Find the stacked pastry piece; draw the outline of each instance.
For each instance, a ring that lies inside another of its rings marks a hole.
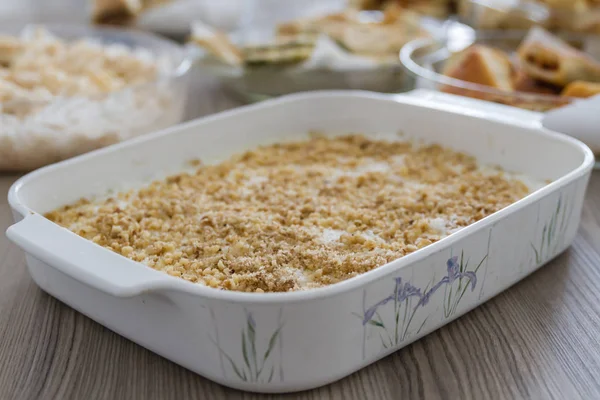
[[[347,58],[355,63],[373,66],[385,64],[397,64],[399,50],[408,42],[416,38],[429,36],[428,32],[422,28],[419,15],[411,11],[395,6],[385,8],[382,19],[378,20],[365,21],[359,11],[352,9],[340,13],[305,19],[296,20],[278,25],[275,29],[273,40],[257,45],[236,45],[229,40],[228,36],[200,22],[193,25],[191,42],[205,49],[216,59],[226,64],[237,66],[254,67],[268,65],[297,65],[308,61],[322,45],[332,52]]]
[[[452,14],[455,8],[455,0],[354,0],[350,2],[356,7],[360,9],[371,10],[381,9],[391,5],[397,5],[424,15],[442,19],[447,17]]]
[[[93,5],[92,18],[95,23],[117,25],[126,25],[132,23],[142,12],[152,8],[173,1],[171,0],[94,0]]]
[[[444,65],[443,74],[466,83],[465,85],[446,85],[441,88],[446,92],[538,110],[543,110],[566,104],[574,97],[589,97],[600,93],[600,61],[540,28],[536,27],[531,30],[521,43],[514,55],[495,48],[479,44],[473,45],[462,51],[453,55]],[[552,102],[535,100],[535,96],[527,96],[523,94],[554,95],[557,100]],[[494,89],[489,91],[481,90],[470,84],[483,85]]]

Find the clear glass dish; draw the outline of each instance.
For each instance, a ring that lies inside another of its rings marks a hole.
[[[363,90],[387,93],[398,93],[412,89],[413,78],[407,76],[396,56],[392,62],[380,65],[336,68],[323,66],[309,69],[299,68],[295,65],[268,65],[231,67],[215,61],[205,50],[193,45],[194,61],[206,71],[220,80],[225,87],[246,101],[253,102],[292,93],[316,90],[336,90],[340,89]],[[423,16],[421,26],[435,38],[464,35],[473,31],[471,27],[455,22],[444,22]],[[229,35],[231,42],[241,46],[271,43],[275,35],[275,28],[249,28]],[[362,12],[366,15],[376,15],[378,12]]]
[[[431,40],[415,40],[404,46],[400,53],[401,62],[408,72],[414,76],[416,88],[425,88],[489,101],[535,111],[545,111],[571,103],[576,99],[557,95],[532,93],[516,91],[506,91],[445,76],[441,72],[445,64],[453,53],[457,52],[473,44],[480,44],[497,48],[513,54],[527,33],[526,31],[488,31],[486,32],[479,32],[474,36],[461,42],[459,46],[449,46],[447,41]],[[560,36],[579,48],[590,49],[600,41],[600,37],[595,37],[570,34]]]
[[[0,105],[0,171],[20,171],[33,169],[143,134],[165,128],[181,122],[184,115],[191,61],[183,47],[173,42],[148,33],[130,31],[114,28],[94,28],[86,26],[62,25],[9,26],[5,24],[0,29],[0,34],[18,36],[26,29],[33,29],[38,26],[43,28],[62,40],[69,41],[88,39],[104,44],[120,44],[130,49],[143,49],[160,63],[158,78],[152,82],[128,86],[120,90],[93,96],[56,96],[46,101],[28,101],[19,99],[20,105],[35,110],[18,117],[2,111],[11,106],[8,102]]]

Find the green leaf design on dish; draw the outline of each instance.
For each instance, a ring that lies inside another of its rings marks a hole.
[[[240,333],[241,339],[241,357],[244,363],[236,363],[233,357],[219,346],[216,341],[211,338],[211,341],[225,358],[236,376],[242,381],[246,382],[259,383],[271,382],[274,376],[277,363],[272,359],[273,351],[281,336],[281,331],[284,325],[281,324],[270,334],[267,346],[260,361],[258,358],[257,342],[258,334],[257,327],[252,313],[246,311],[246,321]],[[281,372],[281,365],[278,366]]]
[[[542,235],[538,247],[531,241],[530,245],[533,250],[536,264],[540,265],[548,260],[555,255],[560,250],[560,246],[564,243],[567,228],[573,212],[573,204],[568,201],[563,201],[561,192],[557,201],[556,207],[553,212],[545,223],[542,229]]]
[[[244,368],[239,368],[230,356],[218,346],[217,342],[212,338],[210,338],[211,341],[219,351],[228,361],[234,372],[238,377],[239,379],[243,381],[247,381],[247,377],[243,369]]]
[[[281,330],[280,326],[272,335],[269,341],[267,350],[266,351],[263,357],[263,364],[269,357],[276,343]]]
[[[245,332],[243,330],[242,332],[242,351],[244,362],[246,366],[250,371],[250,373],[252,372],[251,369],[250,363],[248,357],[246,342],[245,336]]]

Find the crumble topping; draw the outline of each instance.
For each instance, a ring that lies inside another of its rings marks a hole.
[[[195,173],[183,173],[154,182],[143,188],[98,201],[83,200],[46,214],[47,218],[100,245],[165,273],[214,288],[250,292],[283,292],[326,286],[364,273],[426,246],[513,203],[529,193],[527,185],[498,169],[486,170],[480,168],[473,157],[435,145],[417,146],[410,143],[368,139],[360,135],[331,138],[315,135],[306,142],[269,145],[236,156],[218,165],[200,165]]]

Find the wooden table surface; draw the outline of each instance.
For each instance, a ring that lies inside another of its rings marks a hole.
[[[600,399],[600,242],[600,173],[595,173],[590,182],[579,233],[571,248],[558,258],[510,289],[454,322],[388,357],[334,384],[312,391],[282,396],[289,399],[443,399]],[[22,252],[0,234],[0,400],[23,399],[165,399],[247,399],[280,398],[239,392],[211,382],[117,335],[41,291],[29,277]],[[236,105],[213,83],[198,78],[193,90],[195,99],[190,105],[190,115],[203,115]],[[0,175],[0,230],[4,231],[13,221],[5,196],[16,175]]]

